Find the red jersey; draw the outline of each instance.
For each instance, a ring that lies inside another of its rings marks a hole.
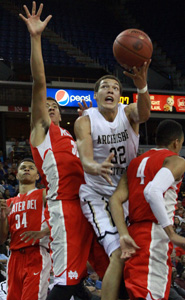
[[[43,189],[34,189],[25,194],[19,194],[15,197],[7,200],[8,207],[13,201],[13,205],[10,213],[8,216],[9,231],[11,235],[10,250],[16,250],[18,249],[32,246],[33,239],[26,243],[21,240],[20,234],[26,231],[39,231],[45,228],[46,224],[44,216],[43,193]],[[38,244],[48,248],[49,237],[46,242],[45,238],[38,241],[36,241],[35,245]]]
[[[78,156],[77,147],[75,142],[71,135],[64,129],[63,129],[51,122],[51,124],[44,140],[43,143],[36,147],[31,146],[32,154],[37,167],[40,174],[47,189],[47,200],[74,200],[79,198],[79,188],[82,183],[84,183],[84,174],[82,166],[80,160]]]
[[[131,224],[138,222],[149,221],[153,222],[158,223],[149,205],[145,199],[144,194],[144,190],[147,184],[152,181],[156,173],[162,168],[165,158],[171,156],[178,154],[166,149],[152,149],[132,160],[129,165],[127,172],[129,192],[129,220]],[[164,197],[165,202],[168,215],[170,219],[173,219],[176,202],[178,191],[180,187],[180,183],[175,183],[165,192]]]

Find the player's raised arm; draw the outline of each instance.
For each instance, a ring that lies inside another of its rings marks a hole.
[[[133,73],[130,73],[124,70],[124,74],[132,79],[137,89],[138,95],[138,97],[137,104],[129,104],[125,110],[127,116],[129,120],[131,125],[136,132],[140,131],[139,130],[138,124],[141,123],[146,122],[149,118],[150,116],[151,104],[150,96],[148,91],[147,82],[147,77],[148,69],[150,62],[149,60],[149,62],[145,62],[143,66],[140,68],[133,67]]]
[[[38,11],[36,11],[36,3],[37,2],[33,1],[32,8],[32,12],[29,11],[26,5],[24,5],[24,9],[26,14],[25,18],[22,14],[19,15],[26,25],[30,34],[31,42],[31,57],[30,61],[31,67],[31,71],[33,78],[32,98],[32,102],[31,109],[32,107],[31,124],[32,130],[38,126],[43,127],[43,135],[45,130],[44,126],[50,125],[50,119],[46,107],[46,82],[44,66],[42,54],[41,43],[41,37],[42,33],[47,25],[52,16],[50,15],[43,21],[40,19],[43,7],[43,4],[40,4]]]

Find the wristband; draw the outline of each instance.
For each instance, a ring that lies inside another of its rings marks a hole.
[[[147,85],[142,89],[137,89],[137,93],[143,94],[144,93],[148,90],[148,86]]]

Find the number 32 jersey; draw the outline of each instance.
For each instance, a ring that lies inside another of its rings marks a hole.
[[[105,195],[109,197],[111,196],[121,177],[127,168],[131,160],[137,156],[138,147],[139,143],[139,135],[136,134],[130,124],[127,118],[124,110],[126,106],[120,103],[118,106],[118,112],[116,117],[113,122],[108,122],[98,110],[98,108],[91,108],[85,111],[84,115],[88,115],[90,119],[91,127],[91,135],[93,142],[94,160],[101,163],[108,157],[110,153],[114,153],[114,156],[111,162],[115,165],[112,169],[113,173],[111,177],[113,183],[113,187],[101,176],[95,176],[85,173],[85,178],[86,184],[97,192]]]

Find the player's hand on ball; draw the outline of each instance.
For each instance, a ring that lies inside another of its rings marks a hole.
[[[144,62],[143,66],[139,68],[133,67],[131,73],[126,71],[123,72],[126,76],[132,79],[136,87],[136,88],[140,89],[144,88],[147,84],[147,79],[148,69],[151,62],[151,60],[147,61],[149,62]]]

